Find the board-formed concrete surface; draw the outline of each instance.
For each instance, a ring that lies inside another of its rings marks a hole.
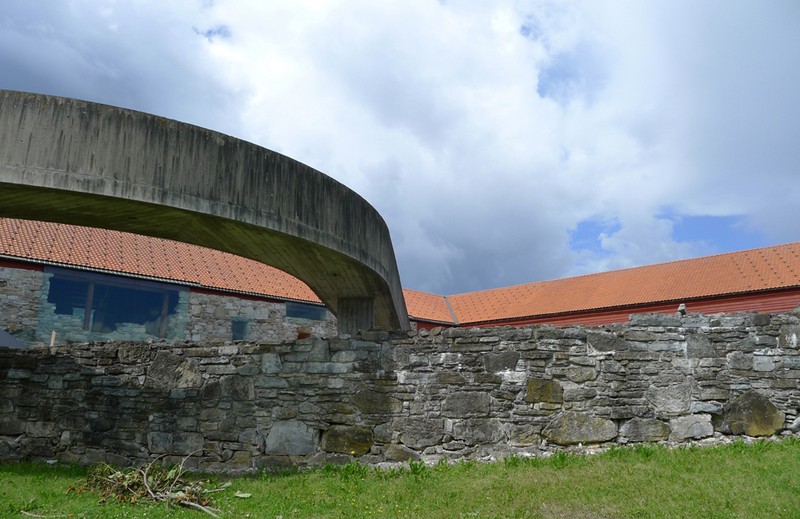
[[[100,227],[191,243],[229,252],[274,266],[306,282],[339,319],[341,331],[351,333],[360,328],[408,329],[409,323],[390,235],[380,214],[358,194],[318,171],[278,153],[220,133],[141,112],[61,97],[0,90],[0,216]]]

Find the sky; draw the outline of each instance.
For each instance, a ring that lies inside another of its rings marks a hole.
[[[79,98],[144,111],[216,130],[288,155],[331,176],[359,193],[382,214],[390,230],[404,288],[451,294],[800,241],[800,3],[796,0],[654,0],[650,1],[378,0],[4,0],[0,18],[0,88]]]

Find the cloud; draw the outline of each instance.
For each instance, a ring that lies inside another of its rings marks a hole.
[[[285,153],[337,178],[361,194],[381,212],[391,229],[404,286],[442,293],[452,293],[649,263],[800,239],[795,220],[800,205],[796,172],[800,149],[794,142],[800,133],[800,60],[793,56],[800,45],[800,9],[795,2],[603,2],[553,1],[443,2],[427,0],[387,3],[363,0],[268,2],[226,0],[128,3],[75,1],[46,11],[15,0],[0,15],[0,65],[7,73],[0,80],[1,87],[48,92],[133,107],[220,130]]]
[[[163,3],[151,1],[135,2],[93,1],[55,2],[44,8],[23,0],[8,0],[0,15],[0,65],[4,72],[0,85],[5,88],[73,97],[138,109],[230,132],[236,127],[227,115],[234,95],[222,88],[207,57],[209,44],[204,35],[216,35],[222,26],[210,24],[198,2],[180,1]],[[197,27],[202,27],[203,35],[197,35]]]

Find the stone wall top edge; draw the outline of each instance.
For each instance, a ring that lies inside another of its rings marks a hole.
[[[405,331],[362,331],[354,335],[344,334],[328,337],[315,337],[293,340],[208,341],[202,342],[187,340],[168,341],[164,340],[142,341],[113,340],[59,345],[52,348],[43,344],[33,346],[28,350],[50,352],[146,344],[153,348],[174,349],[199,347],[210,348],[237,347],[242,354],[247,348],[312,343],[319,341],[331,342],[340,341],[360,341],[372,343],[401,343],[410,339],[417,340],[440,336],[445,339],[452,340],[467,337],[481,337],[496,336],[500,339],[524,341],[535,337],[535,332],[544,330],[563,331],[568,334],[572,330],[581,334],[592,331],[619,333],[629,329],[658,328],[681,330],[706,330],[748,327],[760,328],[765,326],[800,325],[800,308],[790,312],[778,313],[740,312],[711,314],[689,313],[684,315],[652,313],[632,314],[627,322],[598,325],[568,324],[561,325],[545,324],[536,324],[517,327],[508,325],[492,327],[438,327],[431,330]],[[2,352],[10,348],[0,348]]]

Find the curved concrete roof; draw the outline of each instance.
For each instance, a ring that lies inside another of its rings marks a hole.
[[[339,318],[341,330],[349,331],[372,324],[383,329],[406,329],[409,325],[393,248],[385,222],[375,209],[353,191],[320,172],[276,152],[213,131],[135,111],[65,98],[0,90],[0,216],[40,220],[111,229],[181,241],[225,251],[277,267],[304,281]]]

